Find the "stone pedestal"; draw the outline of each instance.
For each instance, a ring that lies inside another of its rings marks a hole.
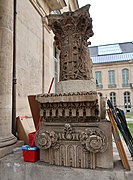
[[[12,80],[13,60],[13,0],[1,0],[0,3],[0,44],[1,42],[0,51],[0,148],[6,146],[8,146],[15,143],[18,140],[12,135],[11,131],[12,117]]]
[[[43,118],[41,122],[39,130],[36,136],[36,145],[40,148],[41,156],[41,160],[55,165],[85,168],[89,168],[94,169],[98,167],[105,168],[113,168],[113,162],[112,139],[112,135],[111,126],[110,122],[105,121],[100,119],[98,115],[98,111],[97,92],[83,92],[81,93],[73,93],[42,95],[38,95],[37,98],[38,101],[41,105],[41,110]]]
[[[66,166],[70,167],[85,168],[93,169],[97,168],[112,169],[113,167],[113,156],[112,147],[111,128],[111,124],[108,122],[103,122],[105,121],[98,123],[84,123],[86,124],[79,123],[78,125],[73,123],[70,127],[74,132],[70,135],[69,133],[67,137],[75,136],[75,139],[69,139],[65,138],[65,133],[64,135],[65,130],[69,124],[60,124],[60,129],[56,124],[52,124],[52,126],[45,126],[45,128],[41,129],[40,132],[44,135],[43,133],[47,131],[48,133],[52,135],[54,128],[54,132],[60,132],[55,135],[59,134],[57,135],[61,136],[62,134],[62,139],[60,138],[58,142],[57,147],[52,147],[48,149],[43,149],[41,146],[40,155],[40,160],[48,163],[54,165]],[[85,139],[85,143],[81,141],[80,136],[81,135],[88,131],[90,133],[94,132],[92,133],[94,134],[87,139]],[[106,138],[102,141],[107,145],[103,148],[102,146],[101,150],[95,149],[98,152],[94,152],[94,148],[97,146],[99,146],[98,141],[101,141],[101,138]],[[92,142],[92,145],[94,140],[95,146],[94,144],[95,147],[87,147],[91,149],[88,149],[84,148],[87,143],[91,144]],[[96,137],[96,134],[100,136]],[[93,139],[88,139],[91,138]]]

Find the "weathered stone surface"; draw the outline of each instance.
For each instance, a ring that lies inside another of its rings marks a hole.
[[[86,92],[92,91],[96,91],[96,85],[93,79],[89,80],[75,80],[61,81],[56,84],[56,93],[64,93],[73,92],[78,92],[76,91],[81,92],[87,91]]]
[[[11,154],[5,157],[0,159],[0,179],[3,180],[16,180],[14,179],[23,180],[38,180],[36,179],[43,180],[82,180],[80,179],[87,180],[132,180],[133,178],[133,161],[129,160],[130,165],[131,167],[131,171],[125,171],[121,165],[120,161],[118,159],[113,170],[107,169],[103,169],[99,168],[94,170],[77,168],[53,166],[51,166],[46,163],[40,161],[35,163],[31,163],[25,162],[23,160],[22,153],[18,153],[16,154]],[[117,154],[118,156],[118,151]]]
[[[60,81],[57,85],[57,92],[54,94],[43,94],[37,95],[37,100],[40,104],[41,114],[43,117],[38,131],[35,138],[36,144],[41,150],[41,160],[54,165],[94,169],[98,167],[105,168],[113,168],[111,125],[108,121],[100,122],[98,98],[97,92],[95,90],[95,84],[92,75],[92,67],[89,53],[87,40],[93,35],[91,20],[89,13],[89,5],[74,12],[68,12],[61,15],[49,15],[48,20],[49,20],[49,24],[55,34],[55,40],[58,47],[61,51],[60,58]]]
[[[17,77],[16,96],[16,116],[23,115],[31,116],[31,113],[27,97],[29,95],[34,95],[34,94],[42,92],[42,85],[44,82],[42,84],[42,71],[44,70],[42,66],[42,21],[41,17],[29,0],[27,1],[19,0],[21,1],[17,1],[17,10],[16,37],[16,73]],[[47,54],[49,54],[51,36],[46,34],[47,35],[43,35],[48,38],[44,40],[49,44],[49,49],[47,50]],[[50,83],[52,74],[50,76],[48,72],[46,72],[50,78],[47,78]],[[44,66],[47,67],[51,65],[47,64]],[[47,62],[47,55],[45,55],[45,58]],[[45,46],[47,46],[46,42],[44,42]],[[46,80],[45,83],[47,84]],[[46,63],[45,61],[44,64]]]
[[[12,98],[11,100],[12,94],[12,80],[13,52],[13,0],[7,1],[9,0],[1,0],[0,3],[0,48],[1,46],[0,53],[0,87],[1,85],[0,92],[0,148],[9,145],[14,144],[17,140],[11,133],[12,112]]]
[[[48,18],[49,21],[49,25],[52,29],[55,35],[55,40],[58,47],[61,51],[60,56],[60,81],[73,80],[79,79],[80,80],[88,80],[92,79],[92,63],[88,49],[88,44],[89,44],[87,40],[93,35],[92,26],[92,20],[89,13],[89,5],[86,6],[74,12],[68,12],[64,13],[61,15],[49,15]]]
[[[133,178],[133,171],[129,172],[125,172],[125,179],[128,180],[132,180]]]
[[[46,122],[53,122],[72,123],[81,122],[98,121],[99,119],[98,115],[99,111],[98,103],[97,98],[97,93],[92,91],[89,92],[75,93],[54,94],[50,94],[38,95],[37,97],[37,101],[42,104],[41,106],[41,110],[43,113],[44,118]]]
[[[17,143],[15,143],[9,146],[8,143],[7,143],[8,147],[1,147],[0,150],[0,158],[1,158],[11,153],[12,153],[13,149],[19,147],[23,145],[25,143],[22,141],[17,141]],[[13,139],[9,139],[10,141]],[[6,140],[5,142],[7,142],[7,139]]]
[[[38,101],[38,102],[43,103],[47,103],[62,102],[81,102],[85,101],[88,102],[92,102],[97,100],[97,93],[95,91],[91,91],[87,92],[86,91],[82,92],[77,92],[61,93],[57,94],[59,93],[43,94],[37,95],[36,97]]]
[[[53,122],[54,123],[47,123],[45,122],[41,127],[36,136],[36,142],[37,146],[41,149],[41,158],[44,162],[48,162],[51,164],[68,166],[95,169],[96,167],[107,168],[113,168],[113,155],[112,146],[111,129],[111,125],[109,122],[91,123],[77,123],[79,124],[73,123],[69,124],[59,123],[57,124]]]

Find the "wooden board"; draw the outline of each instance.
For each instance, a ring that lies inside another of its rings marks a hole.
[[[112,109],[108,109],[107,111],[109,119],[110,119],[112,125],[112,129],[115,142],[120,156],[123,166],[126,170],[130,170],[130,166],[128,162],[128,161],[124,148],[120,137],[119,134],[117,126],[115,122],[115,120],[113,116]]]
[[[29,103],[31,111],[35,126],[36,129],[37,127],[39,122],[40,114],[40,109],[39,104],[36,99],[36,96],[34,95],[29,95],[28,98]]]

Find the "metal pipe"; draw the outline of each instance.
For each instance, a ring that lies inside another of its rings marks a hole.
[[[13,79],[12,86],[12,133],[15,137],[16,135],[16,86],[17,82],[16,75],[16,24],[17,8],[17,0],[14,0],[14,11],[13,20],[14,18],[13,23],[13,77],[12,81]]]
[[[44,56],[45,52],[45,48],[44,44],[45,42],[44,43],[45,39],[45,35],[43,34],[45,34],[44,30],[44,26],[43,19],[42,20],[42,95],[44,92],[44,63],[45,57]]]

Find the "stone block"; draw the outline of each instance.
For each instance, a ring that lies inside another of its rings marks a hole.
[[[80,92],[87,91],[85,92],[94,91],[96,90],[96,86],[94,80],[92,79],[90,80],[75,80],[61,81],[57,83],[56,88],[56,93],[63,93],[76,92]]]
[[[94,169],[97,167],[104,168],[108,168],[112,169],[113,167],[113,159],[112,142],[112,138],[111,134],[112,134],[111,126],[110,122],[104,121],[106,122],[88,123],[71,123],[71,125],[62,123],[58,123],[58,127],[56,123],[50,123],[52,124],[45,123],[45,126],[41,127],[37,135],[37,144],[41,149],[40,153],[41,151],[40,157],[41,161],[47,162],[51,164],[68,166]],[[91,135],[89,140],[83,137],[82,138],[84,139],[80,139],[80,138],[84,133],[87,137],[87,132],[91,132],[92,134]],[[99,143],[101,142],[100,138],[104,141],[103,144],[107,144],[103,148]],[[95,151],[90,144],[91,144],[95,143]],[[52,142],[50,142],[50,137],[54,139]],[[98,146],[102,148],[102,149],[97,150]],[[51,148],[50,149],[51,144],[50,143],[53,143]],[[97,134],[98,138],[97,136],[96,138],[95,133]],[[65,134],[65,130],[66,132],[68,134]],[[94,130],[96,132],[92,133]],[[40,139],[38,142],[38,137]],[[43,138],[42,140],[40,136]],[[92,141],[90,140],[92,137]],[[89,150],[90,152],[86,151]],[[58,140],[55,139],[58,138]],[[42,144],[39,143],[41,142]]]
[[[1,158],[11,153],[12,153],[14,148],[20,147],[24,144],[23,141],[16,141],[18,142],[14,141],[14,144],[13,144],[9,146],[9,145],[6,147],[4,147],[0,148],[0,158]],[[15,142],[16,142],[16,143],[15,144]]]
[[[131,172],[125,172],[125,180],[133,180],[133,171],[129,171]]]

